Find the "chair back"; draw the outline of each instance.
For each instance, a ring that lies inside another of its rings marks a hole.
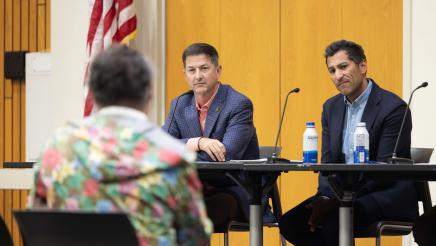
[[[412,161],[413,159],[415,163],[429,163],[431,157],[434,149],[432,148],[418,148],[412,147],[411,150],[411,155]]]
[[[419,181],[415,183],[415,185],[417,193],[418,201],[422,202],[424,212],[430,211],[432,207],[431,193],[430,192],[428,182],[424,181]]]
[[[415,182],[416,192],[417,190],[418,201],[422,202],[424,212],[429,211],[432,207],[431,193],[430,192],[428,182],[424,181],[417,181],[419,182]],[[412,160],[416,163],[429,163],[432,153],[434,149],[432,148],[418,148],[412,147],[411,150],[411,154]]]
[[[135,230],[126,214],[122,213],[105,213],[83,212],[70,212],[42,210],[25,210],[13,212],[22,235],[23,241],[25,246],[51,246],[60,245],[64,246],[83,245],[100,245],[111,246],[122,245],[137,246],[139,245]]]
[[[5,224],[4,220],[0,217],[0,245],[5,246],[13,246],[13,242],[10,234],[6,224]]]
[[[274,146],[259,146],[259,157],[262,158],[266,158],[271,157],[274,152]],[[277,146],[277,154],[276,152],[277,157],[279,157],[281,153],[281,147]]]

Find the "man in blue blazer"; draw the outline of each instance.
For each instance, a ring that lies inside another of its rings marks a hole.
[[[385,162],[392,154],[406,107],[406,103],[396,95],[381,88],[373,80],[366,77],[367,63],[364,51],[360,45],[350,41],[340,40],[329,45],[325,51],[326,64],[331,78],[340,93],[326,101],[323,107],[322,120],[322,164],[335,163],[353,164],[353,133],[358,122],[365,122],[369,135],[369,160],[377,162]],[[339,245],[338,211],[339,203],[329,185],[326,176],[319,175],[318,193],[286,213],[280,221],[280,231],[285,238],[295,245]],[[383,182],[371,180],[365,180],[362,184],[354,204],[354,226],[356,233],[361,229],[365,229],[374,222],[385,220],[391,220],[412,221],[417,215],[417,199],[413,182]],[[410,158],[410,147],[412,123],[409,111],[397,150],[397,155],[406,158]]]
[[[194,43],[185,49],[182,57],[185,79],[193,90],[181,95],[172,101],[169,115],[163,127],[168,133],[184,142],[190,150],[197,152],[197,159],[201,161],[223,161],[235,159],[255,159],[259,158],[258,140],[255,128],[253,124],[253,106],[251,101],[245,96],[235,90],[231,86],[219,83],[222,68],[218,61],[218,53],[213,46],[203,43]],[[248,218],[248,197],[242,189],[227,177],[222,176],[210,178],[204,182],[204,188],[205,200],[208,213],[216,228],[225,227],[230,220]]]

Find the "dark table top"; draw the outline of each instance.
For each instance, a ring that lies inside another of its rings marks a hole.
[[[242,161],[230,161],[226,162],[197,162],[197,168],[201,170],[243,171],[277,172],[300,171],[308,171],[321,172],[326,174],[333,173],[350,173],[363,172],[367,175],[373,177],[391,179],[432,180],[436,180],[436,164],[418,163],[412,165],[408,164],[388,164],[384,163],[364,164],[306,164],[302,163],[298,164],[283,164],[261,163],[252,163],[254,162],[245,163]]]

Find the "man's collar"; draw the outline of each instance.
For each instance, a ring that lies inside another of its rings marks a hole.
[[[195,102],[197,110],[200,110],[202,108],[209,108],[209,107],[214,99],[216,95],[217,94],[221,83],[219,82],[218,82],[215,88],[215,90],[211,97],[209,99],[204,105],[200,107],[200,106],[197,100],[195,98]]]
[[[351,101],[350,103],[346,96],[344,96],[344,102],[347,106],[358,105],[362,104],[363,102],[367,101],[368,98],[371,92],[372,87],[373,83],[371,79],[368,79],[368,85],[367,87],[361,95],[355,100],[351,104]]]
[[[100,109],[96,114],[106,116],[111,116],[120,115],[129,116],[129,117],[143,120],[147,120],[147,115],[143,112],[137,109],[131,108],[132,107],[118,106],[108,106]]]

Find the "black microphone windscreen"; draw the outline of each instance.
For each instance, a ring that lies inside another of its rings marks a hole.
[[[296,87],[298,88],[294,88],[291,92],[298,93],[300,90],[300,88]]]
[[[170,121],[168,126],[167,133],[169,133],[171,127],[174,119],[175,113],[177,108],[178,102],[180,98],[186,95],[193,94],[193,90],[188,90],[188,91],[184,93],[177,97],[176,102],[174,108],[170,117]]]
[[[424,82],[420,85],[423,87],[427,87],[428,86],[428,82]]]

